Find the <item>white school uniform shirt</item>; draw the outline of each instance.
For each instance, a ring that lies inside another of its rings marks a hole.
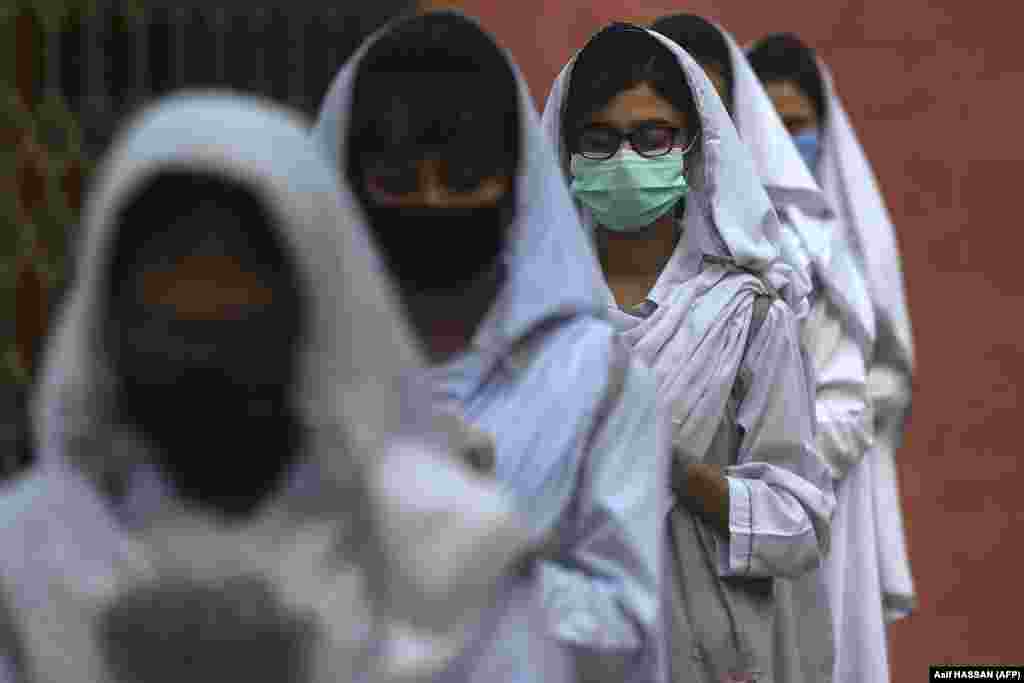
[[[658,376],[660,391],[672,410],[674,443],[689,459],[703,460],[716,436],[736,378],[741,372],[752,380],[737,417],[745,433],[734,463],[725,469],[730,493],[730,535],[716,538],[719,576],[797,577],[819,565],[828,546],[830,521],[835,503],[829,471],[815,452],[813,391],[801,348],[795,310],[806,311],[811,287],[803,273],[780,256],[781,226],[748,151],[743,146],[724,107],[699,65],[681,48],[659,34],[649,32],[673,52],[694,97],[701,124],[700,152],[685,159],[690,184],[679,245],[648,296],[658,308],[643,321],[619,310],[606,283],[602,283],[608,314],[616,323],[635,356],[650,364]],[[575,57],[557,78],[545,106],[544,125],[568,173],[568,157],[562,141],[562,115]],[[779,294],[747,354],[743,353],[756,294]]]
[[[818,420],[827,420],[824,437],[829,439],[831,460],[840,490],[834,532],[836,544],[824,567],[837,647],[832,676],[835,683],[886,683],[890,680],[886,623],[909,613],[916,600],[905,546],[893,455],[909,405],[913,349],[895,235],[876,182],[824,63],[817,62],[825,96],[825,108],[816,176],[833,215],[827,224],[839,265],[824,264],[822,273],[857,273],[864,285],[854,290],[852,277],[846,278],[846,286],[828,289],[814,320],[805,328],[805,338],[813,345],[820,377],[818,393],[832,397]],[[853,421],[854,395],[861,394],[868,408],[863,421]],[[843,292],[859,291],[856,307],[843,306]],[[846,457],[858,442],[862,444],[862,458]]]
[[[818,285],[808,315],[801,320],[801,337],[815,392],[816,451],[834,479],[837,507],[832,522],[832,542],[822,567],[797,580],[779,585],[777,589],[791,593],[792,610],[779,611],[777,628],[792,633],[799,649],[798,659],[778,662],[778,675],[791,682],[827,680],[836,673],[836,650],[851,641],[873,643],[870,650],[884,654],[885,635],[878,619],[861,619],[856,631],[841,602],[846,599],[842,591],[852,580],[861,583],[869,577],[852,576],[852,572],[863,568],[847,561],[843,566],[849,577],[841,581],[833,578],[834,559],[862,550],[864,542],[850,531],[864,528],[867,512],[853,504],[868,465],[862,460],[872,441],[872,413],[867,388],[866,358],[874,339],[874,317],[868,290],[833,210],[797,150],[764,88],[731,34],[716,26],[729,50],[732,76],[732,117],[741,138],[748,147],[763,184],[781,220],[788,262],[806,263],[808,276]],[[838,548],[837,543],[856,543],[855,548]],[[850,484],[843,483],[852,470],[857,470]]]
[[[537,545],[558,546],[526,574],[510,581],[499,600],[493,622],[459,664],[438,679],[445,681],[663,681],[664,645],[659,614],[660,573],[669,448],[666,412],[660,407],[652,373],[626,355],[611,326],[599,319],[601,275],[595,259],[585,259],[587,240],[523,80],[509,55],[505,54],[516,74],[523,146],[516,190],[518,204],[504,261],[508,278],[467,351],[426,373],[438,406],[457,410],[469,421],[495,438],[497,476],[519,502]],[[313,133],[323,153],[337,165],[344,159],[354,80],[366,50],[394,23],[369,39],[338,74],[326,97]],[[521,623],[541,624],[531,631]]]
[[[875,416],[874,487],[875,513],[884,611],[888,622],[910,613],[917,601],[910,570],[896,476],[895,454],[901,444],[904,425],[910,410],[914,365],[914,347],[899,250],[894,229],[874,174],[836,90],[830,71],[820,60],[819,68],[825,88],[826,116],[817,179],[854,245],[854,252],[866,278],[875,312],[877,337],[868,371],[868,384]]]
[[[218,93],[186,93],[162,99],[141,113],[115,140],[88,201],[76,279],[50,344],[33,414],[39,463],[0,497],[0,536],[7,551],[0,558],[0,649],[0,682],[44,680],[54,683],[108,683],[112,678],[106,645],[96,623],[108,609],[137,588],[160,587],[166,578],[214,586],[238,576],[258,576],[289,608],[314,620],[316,636],[305,665],[308,681],[348,679],[401,668],[407,673],[443,666],[467,625],[435,604],[448,604],[471,620],[480,618],[500,577],[524,549],[527,538],[506,495],[496,486],[468,474],[453,461],[454,435],[438,429],[423,387],[414,379],[420,359],[363,234],[353,228],[357,215],[331,170],[310,143],[299,118],[267,102]],[[113,405],[113,378],[100,347],[101,313],[120,210],[145,183],[167,170],[193,170],[239,183],[264,203],[311,288],[309,326],[302,346],[294,396],[310,429],[306,456],[292,469],[285,486],[246,522],[230,527],[184,503],[157,467],[142,436],[118,424]],[[390,593],[402,596],[415,639],[432,645],[416,660],[399,658],[382,623]],[[148,656],[154,667],[191,655],[156,647]],[[430,544],[395,545],[395,538],[421,538]]]

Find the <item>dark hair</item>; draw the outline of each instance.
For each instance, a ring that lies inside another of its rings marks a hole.
[[[563,117],[562,134],[567,150],[574,151],[577,134],[587,117],[604,107],[618,94],[643,83],[649,83],[656,93],[665,99],[678,110],[687,114],[691,122],[700,122],[695,103],[681,68],[672,52],[644,29],[631,24],[614,23],[598,32],[581,51],[572,70]]]
[[[824,121],[827,115],[827,109],[823,83],[816,59],[814,51],[793,34],[787,33],[777,33],[768,36],[756,44],[748,53],[748,58],[752,67],[763,83],[783,81],[793,81],[813,103],[820,120]]]
[[[518,88],[513,69],[496,43],[473,22],[455,12],[443,11],[419,15],[401,23],[378,40],[366,53],[355,79],[350,127],[348,133],[347,175],[358,195],[363,196],[361,163],[367,154],[393,154],[406,161],[442,154],[448,159],[464,158],[478,168],[483,163],[493,165],[493,175],[516,174],[522,156]]]
[[[726,92],[723,98],[728,109],[732,109],[734,79],[731,53],[728,44],[718,28],[703,18],[693,14],[676,14],[662,17],[655,21],[651,28],[669,38],[679,45],[695,59],[702,63],[711,62],[719,66],[726,80]]]

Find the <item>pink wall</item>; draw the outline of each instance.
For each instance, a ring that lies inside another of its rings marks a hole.
[[[611,19],[649,20],[666,10],[698,12],[723,24],[743,43],[777,30],[794,30],[819,49],[835,73],[839,88],[883,186],[899,233],[918,348],[919,372],[914,415],[900,465],[911,556],[921,598],[920,611],[891,629],[893,681],[924,681],[929,663],[1022,663],[1019,574],[1024,566],[1024,496],[1020,491],[1017,408],[1020,382],[1023,376],[1024,287],[1018,264],[1024,241],[1009,214],[995,199],[1017,191],[1024,174],[1024,142],[1016,106],[1024,96],[1024,55],[1019,48],[1020,9],[1014,4],[925,0],[846,0],[772,3],[743,0],[693,0],[683,3],[595,0],[588,4],[556,0],[467,0],[458,4],[481,18],[518,59],[541,106],[555,73],[594,30]]]

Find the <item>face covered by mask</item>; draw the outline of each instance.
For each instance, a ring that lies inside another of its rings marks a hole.
[[[426,14],[404,23],[372,45],[359,65],[353,88],[351,122],[347,133],[346,174],[369,217],[370,231],[399,286],[406,311],[435,362],[464,349],[493,305],[505,280],[503,259],[516,211],[516,182],[521,147],[518,90],[513,70],[493,41],[473,24],[453,14]]]
[[[394,275],[406,292],[437,293],[457,291],[471,284],[484,273],[493,269],[504,248],[507,230],[513,216],[511,201],[505,199],[496,204],[461,208],[423,205],[406,206],[368,205],[367,210],[373,230],[374,237]],[[441,236],[448,247],[438,250],[438,241]]]
[[[399,286],[409,320],[426,342],[426,350],[431,361],[440,362],[463,349],[491,308],[505,280],[506,272],[501,259],[513,214],[512,199],[505,197],[498,204],[460,208],[422,205],[400,206],[369,205],[367,210],[375,240]]]
[[[817,165],[820,153],[820,131],[816,128],[810,128],[793,135],[792,139],[809,170],[814,174],[817,169]]]
[[[616,232],[637,232],[648,226],[677,206],[680,201],[685,199],[689,189],[685,174],[683,150],[675,149],[663,156],[647,158],[634,151],[622,148],[611,159],[601,160],[588,159],[580,154],[572,154],[570,171],[573,177],[571,190],[576,199],[590,210],[598,224]]]
[[[111,365],[118,382],[117,403],[120,420],[138,429],[153,445],[156,459],[182,497],[231,517],[247,515],[272,492],[300,451],[300,423],[291,404],[303,307],[296,273],[261,204],[248,191],[214,179],[181,174],[159,177],[122,214],[109,286],[110,307],[106,328]]]

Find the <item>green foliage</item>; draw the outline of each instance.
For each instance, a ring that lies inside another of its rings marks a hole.
[[[27,255],[39,253],[41,261],[35,264],[51,288],[60,287],[65,275],[69,228],[79,221],[78,211],[65,195],[64,173],[74,161],[81,165],[86,180],[92,167],[91,160],[84,159],[80,125],[61,95],[50,94],[37,103],[22,103],[16,89],[19,59],[34,60],[36,77],[41,79],[46,72],[46,44],[53,33],[67,29],[76,19],[88,17],[96,8],[95,0],[15,0],[0,3],[0,137],[0,178],[13,179],[14,185],[5,185],[0,192],[0,328],[0,384],[27,382],[26,370],[19,365],[14,335],[18,265]],[[42,148],[45,158],[45,201],[27,217],[18,207],[18,143],[26,138]],[[114,22],[127,28],[144,12],[144,0],[121,0],[117,10],[127,21]],[[39,32],[34,40],[19,42],[17,32],[19,26],[24,30],[27,25]],[[17,54],[18,44],[37,46],[38,54]],[[34,20],[25,24],[22,13],[28,9]],[[33,248],[37,243],[46,247],[38,252]]]

